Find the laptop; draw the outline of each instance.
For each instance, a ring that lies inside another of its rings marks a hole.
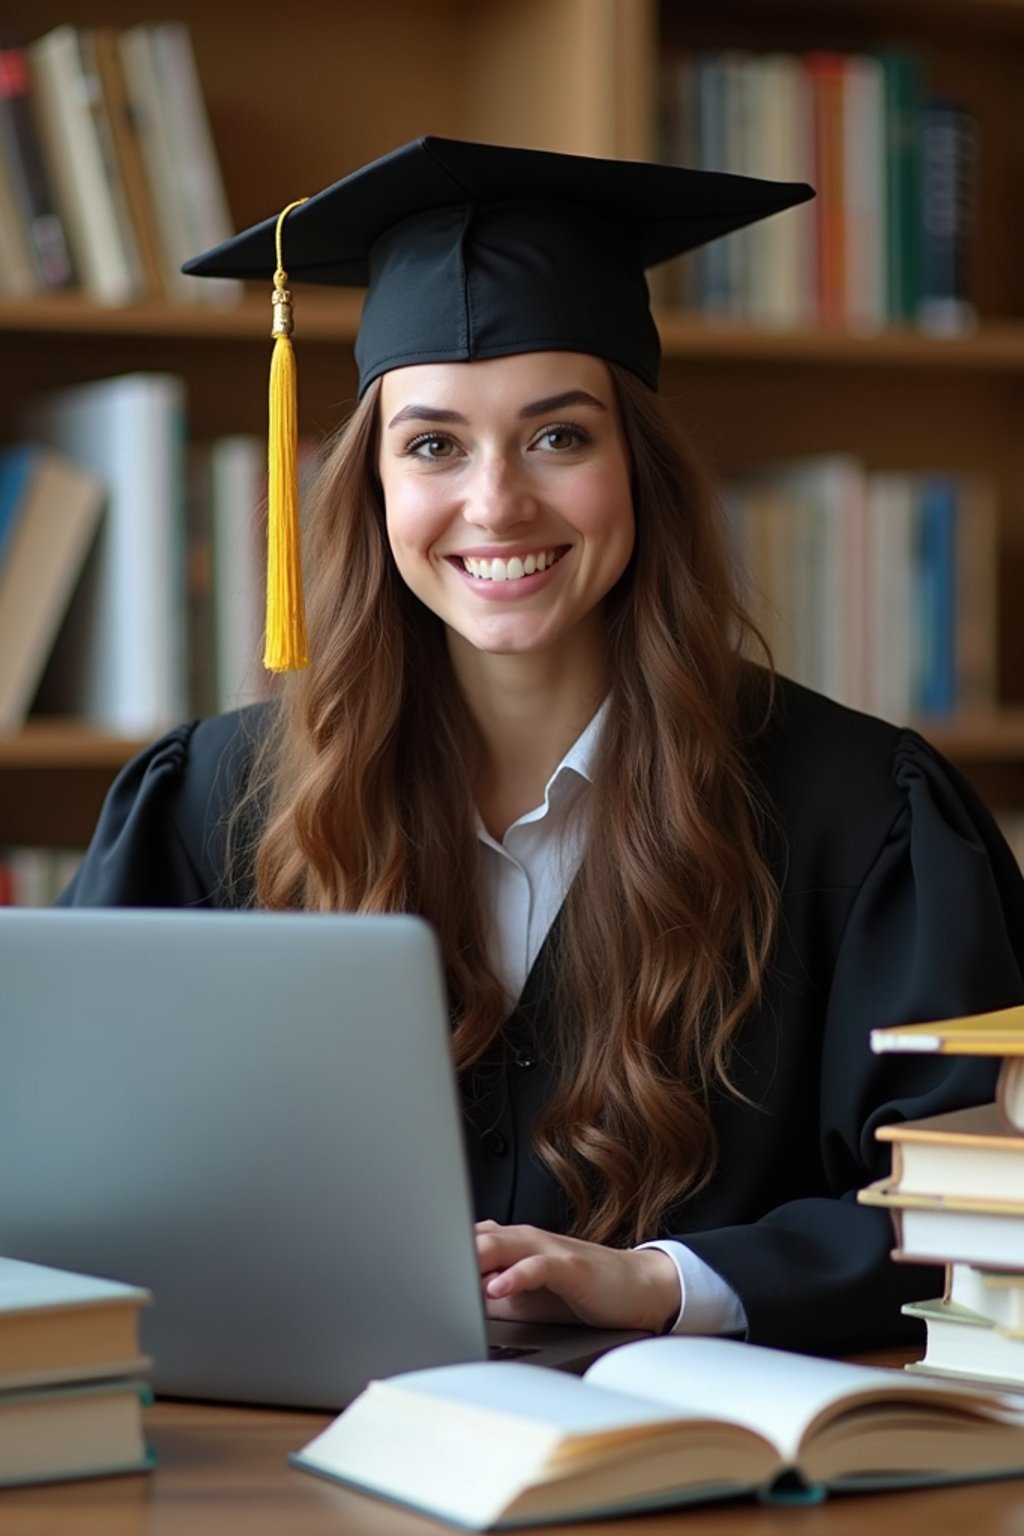
[[[160,1395],[338,1410],[374,1376],[503,1354],[576,1369],[630,1334],[578,1330],[485,1324],[440,957],[433,930],[418,917],[168,911],[0,909],[0,1254],[145,1285],[155,1300],[142,1314],[142,1349],[155,1360],[151,1383]]]

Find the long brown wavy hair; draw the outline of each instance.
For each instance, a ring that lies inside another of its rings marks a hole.
[[[637,534],[630,565],[605,602],[611,701],[586,811],[592,835],[561,914],[554,1052],[556,1089],[534,1132],[535,1150],[561,1185],[574,1216],[573,1233],[594,1241],[628,1244],[657,1234],[666,1212],[709,1182],[717,1155],[709,1098],[716,1087],[730,1092],[729,1057],[737,1027],[758,998],[772,942],[778,896],[764,853],[765,812],[746,766],[740,699],[751,669],[740,653],[754,632],[737,595],[717,500],[658,397],[626,371],[611,367],[631,460]],[[234,827],[256,826],[246,856],[256,904],[266,908],[421,913],[439,934],[453,1015],[455,1067],[463,1073],[496,1045],[508,1005],[487,960],[473,806],[477,734],[449,665],[443,626],[405,587],[390,556],[377,471],[378,386],[373,385],[325,459],[308,521],[310,668],[287,682]]]

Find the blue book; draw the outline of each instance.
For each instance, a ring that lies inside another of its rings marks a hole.
[[[957,487],[955,479],[943,476],[925,476],[920,483],[918,588],[921,633],[919,682],[917,705],[922,713],[939,716],[952,713],[956,707],[956,553]]]
[[[17,518],[17,512],[25,497],[38,450],[27,444],[20,444],[0,451],[0,566],[2,566]]]

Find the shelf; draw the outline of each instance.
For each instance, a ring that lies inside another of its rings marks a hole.
[[[969,333],[946,337],[896,325],[870,334],[823,328],[782,330],[664,310],[656,312],[666,359],[704,358],[919,368],[943,367],[993,373],[1024,373],[1024,320],[992,320]],[[100,307],[74,295],[45,296],[22,301],[0,300],[0,333],[10,337],[146,337],[172,341],[269,341],[271,314],[268,282],[265,297],[252,291],[232,306],[174,305],[153,301],[117,308]],[[348,289],[303,291],[295,290],[296,346],[334,345],[355,340],[362,304],[362,293]]]
[[[55,719],[32,720],[22,731],[0,735],[0,772],[84,768],[117,771],[159,733],[145,740],[116,737],[86,726]],[[913,723],[916,729],[943,753],[961,763],[1024,762],[1024,706],[1014,705],[1005,709],[943,721],[920,720]]]
[[[21,731],[0,735],[0,770],[42,770],[70,768],[84,768],[117,771],[146,744],[141,740],[121,738],[68,721],[42,719],[32,721]]]
[[[921,720],[914,722],[916,729],[943,754],[963,765],[1024,762],[1024,706],[1014,705],[998,711],[966,716],[947,721]]]
[[[657,315],[665,357],[757,360],[828,365],[885,366],[929,369],[939,367],[994,373],[1024,373],[1024,321],[990,321],[969,333],[948,337],[929,334],[909,327],[892,326],[874,333],[853,333],[837,329],[813,328],[789,331],[756,327],[738,322],[714,322],[686,314],[662,312]]]

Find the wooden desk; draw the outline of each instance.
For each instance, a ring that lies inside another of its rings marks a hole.
[[[167,1402],[147,1410],[147,1430],[160,1464],[154,1474],[0,1492],[0,1531],[5,1536],[242,1536],[435,1536],[452,1529],[291,1469],[285,1459],[329,1421],[322,1415]],[[904,1536],[914,1532],[935,1536],[1024,1536],[1024,1477],[1010,1481],[914,1492],[835,1499],[811,1508],[769,1508],[737,1504],[557,1528],[561,1536],[766,1536]]]

